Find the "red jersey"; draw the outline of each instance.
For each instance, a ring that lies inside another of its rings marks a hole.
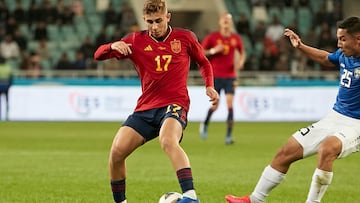
[[[203,49],[196,37],[191,31],[183,29],[174,29],[170,28],[170,32],[163,41],[158,41],[154,38],[150,36],[147,30],[131,33],[120,40],[131,45],[132,54],[125,56],[116,51],[111,50],[111,43],[101,45],[94,54],[95,60],[103,60],[115,57],[119,59],[127,58],[131,59],[135,66],[141,81],[142,91],[142,95],[139,97],[135,111],[140,111],[163,107],[172,104],[176,104],[182,106],[184,110],[188,111],[190,103],[187,87],[188,75],[190,67],[190,59],[194,60],[198,65],[206,86],[213,86],[213,75],[211,65],[204,54]]]
[[[213,67],[214,78],[235,78],[236,74],[234,64],[234,54],[236,49],[242,54],[244,49],[243,43],[241,38],[238,34],[232,33],[229,37],[225,37],[220,34],[220,32],[214,32],[206,36],[202,42],[202,46],[207,50],[212,48],[219,44],[225,45],[223,52],[210,56],[210,61]]]

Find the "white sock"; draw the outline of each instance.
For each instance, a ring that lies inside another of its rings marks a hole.
[[[186,197],[196,200],[197,198],[195,191],[196,190],[189,190],[184,193],[183,194],[184,197]]]
[[[269,165],[264,169],[264,170],[255,188],[250,197],[252,203],[259,203],[264,202],[265,199],[273,188],[275,188],[284,179],[286,174],[280,172],[274,169]]]
[[[311,184],[306,203],[319,203],[321,200],[326,191],[327,188],[331,183],[333,175],[333,172],[329,172],[316,168],[313,175]]]

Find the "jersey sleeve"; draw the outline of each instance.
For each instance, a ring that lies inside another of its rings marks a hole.
[[[339,58],[342,53],[341,49],[339,49],[334,52],[329,54],[328,56],[328,60],[332,63],[336,65],[338,68],[339,66]]]
[[[238,37],[236,37],[238,42],[237,45],[236,49],[241,53],[245,52],[244,51],[244,44],[242,39],[240,35],[235,35]]]
[[[211,42],[211,36],[213,35],[207,35],[202,41],[201,43],[202,47],[206,50],[212,48],[212,46],[210,42]]]
[[[118,52],[111,49],[111,44],[115,42],[109,42],[111,43],[104,44],[98,47],[94,54],[94,59],[97,60],[104,60],[112,58],[122,59],[127,57],[123,55]],[[123,42],[128,43],[132,44],[135,37],[135,33],[131,33],[133,34],[130,34],[121,39],[121,41],[125,41]]]
[[[201,74],[206,86],[207,87],[211,86],[212,88],[214,85],[213,76],[213,72],[212,67],[209,61],[205,55],[202,45],[200,43],[194,33],[191,32],[191,34],[189,38],[191,46],[190,50],[190,54],[191,58],[195,61],[199,68]]]

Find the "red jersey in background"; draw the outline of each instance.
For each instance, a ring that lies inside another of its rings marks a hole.
[[[215,78],[236,78],[236,73],[234,65],[234,58],[235,50],[237,50],[241,53],[243,53],[244,48],[241,37],[237,34],[233,33],[228,37],[222,36],[218,31],[212,33],[205,37],[202,43],[203,48],[207,50],[212,48],[219,44],[225,45],[223,52],[215,54],[209,57],[209,59],[213,67],[213,73]]]

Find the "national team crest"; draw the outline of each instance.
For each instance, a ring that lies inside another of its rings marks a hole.
[[[179,53],[181,50],[181,44],[180,40],[178,40],[174,39],[174,40],[170,42],[171,48],[171,50],[175,53]]]
[[[358,79],[360,78],[360,67],[358,67],[354,69],[354,76],[357,80]]]

